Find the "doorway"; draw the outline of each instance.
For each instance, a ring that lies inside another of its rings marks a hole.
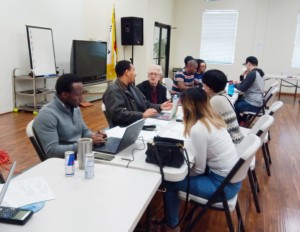
[[[168,77],[169,68],[169,64],[170,44],[170,38],[171,26],[156,22],[155,23],[154,37],[153,54],[153,62],[158,65],[162,66],[164,77]]]

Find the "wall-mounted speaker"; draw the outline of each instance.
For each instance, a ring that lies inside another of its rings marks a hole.
[[[143,18],[131,17],[122,17],[121,20],[121,39],[122,45],[143,45]]]

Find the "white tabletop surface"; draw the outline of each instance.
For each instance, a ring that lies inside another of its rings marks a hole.
[[[142,131],[137,141],[133,144],[124,150],[117,154],[113,160],[111,161],[96,160],[97,163],[107,164],[121,166],[136,169],[160,173],[159,167],[157,165],[148,163],[145,162],[146,158],[146,154],[145,154],[147,146],[147,141],[157,135],[164,137],[169,137],[179,139],[184,139],[184,146],[186,147],[189,157],[189,159],[192,163],[194,160],[194,153],[191,147],[191,142],[187,139],[183,137],[183,124],[179,122],[175,122],[174,120],[169,122],[156,119],[152,119],[151,122],[156,120],[159,125],[156,131]],[[181,168],[164,167],[165,179],[169,181],[178,181],[183,180],[186,176],[188,172],[187,163],[186,165],[185,161]],[[145,138],[143,143],[141,137]],[[131,163],[128,159],[133,160]],[[132,156],[133,151],[134,161]],[[147,125],[147,119],[145,123]],[[135,150],[140,149],[142,150]]]
[[[271,79],[276,79],[291,80],[298,80],[299,82],[300,78],[299,76],[283,75],[282,75],[267,74],[263,77],[266,79],[270,78]]]
[[[107,165],[95,164],[95,177],[92,179],[85,179],[83,171],[76,168],[75,176],[67,178],[64,174],[64,159],[52,158],[41,163],[13,179],[16,180],[22,180],[34,177],[41,176],[45,178],[49,186],[56,196],[55,200],[47,201],[43,209],[33,215],[26,225],[22,226],[6,224],[0,223],[0,232],[58,232],[109,231],[133,231],[139,220],[155,193],[160,184],[161,180],[160,174]]]
[[[109,161],[100,160],[96,160],[97,163],[107,164],[120,166],[159,173],[160,171],[158,165],[150,164],[145,162],[146,158],[145,154],[147,146],[147,141],[151,140],[153,137],[158,135],[162,137],[166,137],[184,140],[184,145],[187,151],[191,163],[190,167],[192,167],[194,162],[195,152],[192,148],[191,141],[183,136],[183,132],[184,128],[182,122],[176,122],[176,118],[182,118],[182,107],[179,105],[177,113],[173,120],[169,121],[160,120],[151,118],[146,120],[145,125],[154,124],[158,127],[155,131],[141,131],[139,139],[135,143],[119,153],[115,155],[113,160]],[[169,181],[174,181],[174,182],[183,180],[186,176],[188,172],[187,164],[185,162],[180,168],[163,167],[164,171],[165,179]],[[119,129],[113,128],[109,130],[113,133],[107,132],[109,136],[117,137],[121,137],[120,135],[121,133]],[[233,105],[238,97],[239,91],[236,89],[232,97],[229,97]],[[145,142],[141,141],[142,136]]]

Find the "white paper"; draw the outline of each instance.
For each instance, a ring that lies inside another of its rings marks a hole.
[[[6,193],[3,201],[2,206],[13,207],[17,208],[20,207],[30,204],[55,199],[56,197],[49,187],[46,181],[43,177],[36,177],[38,178],[34,178],[20,181],[16,181],[12,180],[9,185],[8,189]],[[3,183],[1,186],[0,184],[0,189],[4,188],[3,187]]]
[[[142,136],[144,141],[146,141],[146,142],[150,140],[153,140],[153,137],[157,136],[157,130],[153,131],[147,131],[143,130],[141,131],[139,136]]]
[[[160,126],[164,126],[170,124],[171,121],[159,120],[160,119],[148,118],[145,120],[145,125],[155,125],[159,127]]]
[[[116,127],[114,127],[105,131],[106,132],[108,137],[122,138],[125,132],[126,128],[127,127],[122,127],[122,128],[118,126]]]
[[[190,139],[185,137],[184,137],[183,133],[184,129],[184,125],[181,123],[177,123],[176,126],[172,125],[159,128],[158,133],[159,136],[164,137],[172,138],[186,141],[190,141]]]

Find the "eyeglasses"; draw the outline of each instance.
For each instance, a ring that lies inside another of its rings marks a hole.
[[[161,74],[157,73],[151,73],[153,72],[149,73],[148,72],[148,76],[152,76],[151,75],[155,76],[159,76]]]

